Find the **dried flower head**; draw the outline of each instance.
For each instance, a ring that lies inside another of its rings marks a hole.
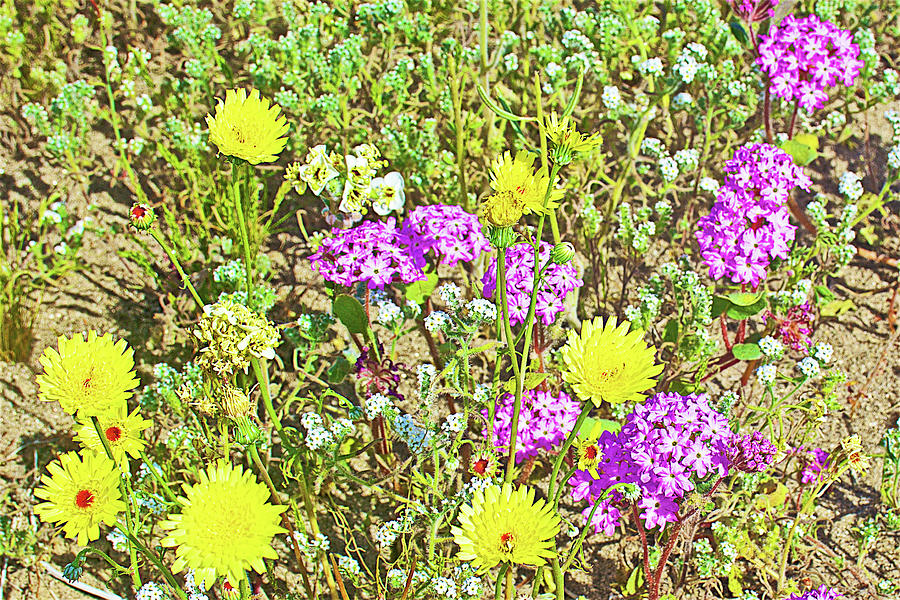
[[[205,306],[197,327],[193,332],[199,343],[199,349],[196,364],[207,370],[220,375],[229,376],[237,371],[246,371],[252,358],[274,359],[274,350],[279,341],[278,331],[265,317],[254,312],[245,306],[232,300],[225,299],[213,304]]]

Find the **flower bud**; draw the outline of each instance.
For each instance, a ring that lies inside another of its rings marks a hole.
[[[488,226],[486,229],[487,236],[491,244],[496,248],[508,248],[514,245],[518,237],[515,231],[510,226],[504,227]]]
[[[570,242],[560,242],[553,247],[550,254],[550,259],[554,264],[561,265],[568,263],[575,257],[575,248]]]
[[[153,209],[148,205],[140,203],[135,203],[130,210],[130,218],[132,227],[140,231],[146,231],[150,229],[155,221],[155,215]]]
[[[247,416],[250,411],[250,401],[246,393],[236,387],[228,385],[223,391],[221,397],[221,405],[224,413],[228,418],[236,419]]]

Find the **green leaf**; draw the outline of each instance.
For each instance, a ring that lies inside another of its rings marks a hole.
[[[728,588],[731,593],[732,597],[740,597],[743,593],[743,589],[741,581],[741,570],[734,565],[729,572],[728,579]]]
[[[361,334],[366,331],[368,324],[368,320],[366,316],[365,310],[360,302],[354,298],[345,294],[341,294],[334,299],[332,307],[332,312],[337,319],[346,326],[350,333],[357,334]]]
[[[711,313],[713,317],[717,317],[721,315],[727,311],[732,305],[732,304],[728,298],[722,296],[716,295],[713,299]]]
[[[530,390],[535,388],[543,382],[548,377],[548,373],[541,373],[534,372],[526,374],[523,390]],[[511,394],[515,393],[515,379],[512,379],[504,383],[504,390]]]
[[[703,391],[702,386],[693,382],[681,380],[674,380],[669,385],[668,391],[682,395],[687,395]]]
[[[777,483],[775,489],[768,493],[758,496],[756,502],[757,508],[763,510],[780,507],[784,506],[787,498],[788,490],[786,486],[781,483]]]
[[[739,292],[729,293],[727,297],[730,302],[734,305],[744,307],[752,306],[764,296],[762,292],[755,293]]]
[[[825,286],[819,285],[814,287],[814,290],[818,298],[822,302],[817,302],[817,304],[824,304],[831,301],[835,299],[834,293]]]
[[[757,343],[742,343],[740,344],[735,344],[732,348],[732,353],[736,359],[744,361],[750,361],[759,359],[763,357],[763,354]]]
[[[617,433],[622,429],[622,424],[616,421],[605,419],[596,419],[588,416],[584,421],[577,435],[583,439],[596,439],[605,431],[609,431],[613,433]]]
[[[818,156],[818,138],[810,134],[800,134],[791,139],[787,140],[781,145],[781,149],[790,155],[793,159],[794,163],[800,166],[806,166],[815,160]]]
[[[345,357],[339,356],[335,362],[331,365],[327,371],[327,380],[329,383],[336,384],[340,383],[350,373],[351,365]]]
[[[627,596],[632,596],[637,594],[641,589],[643,587],[644,581],[643,571],[641,566],[637,566],[632,571],[622,589],[622,593]]]
[[[876,246],[878,242],[878,237],[875,232],[875,228],[874,225],[870,225],[859,229],[858,232],[861,236],[868,244],[872,246]]]
[[[824,317],[835,316],[839,316],[856,308],[854,303],[849,298],[844,300],[833,300],[824,305],[820,310],[820,316]]]
[[[663,335],[663,342],[669,342],[674,343],[678,340],[679,324],[678,320],[673,318],[666,325]]]
[[[733,18],[729,23],[729,27],[731,31],[734,36],[742,45],[746,46],[749,40],[748,34],[742,25],[738,20]]]
[[[737,320],[744,320],[752,316],[757,314],[766,308],[767,304],[765,297],[761,297],[756,303],[748,306],[741,306],[733,305],[726,311],[727,317]]]
[[[426,279],[414,282],[405,286],[405,295],[407,299],[417,304],[422,304],[433,292],[438,282],[438,277],[436,273],[426,273]]]

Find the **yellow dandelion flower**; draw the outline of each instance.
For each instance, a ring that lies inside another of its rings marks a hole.
[[[560,120],[557,114],[553,112],[545,119],[545,127],[550,147],[549,151],[550,159],[559,165],[564,165],[569,163],[580,154],[588,153],[601,144],[602,140],[598,134],[587,136],[578,132],[574,123],[568,117],[564,117]]]
[[[259,90],[251,89],[249,95],[244,89],[227,90],[225,102],[218,98],[214,116],[207,113],[206,120],[209,130],[209,141],[216,145],[221,154],[241,159],[253,164],[275,161],[287,142],[285,135],[289,128],[285,118],[279,115],[281,108],[276,105],[270,105],[270,100],[260,98]]]
[[[65,411],[83,418],[102,415],[111,410],[123,406],[138,383],[134,370],[133,349],[123,340],[114,341],[111,335],[98,336],[97,332],[89,331],[86,337],[82,334],[75,334],[72,338],[58,337],[58,349],[46,348],[39,360],[45,372],[38,376],[39,398],[46,401],[58,401]]]
[[[513,159],[511,152],[506,152],[492,163],[491,186],[495,192],[483,201],[480,212],[481,216],[493,227],[509,227],[518,222],[524,214],[534,213],[542,214],[557,206],[556,202],[562,195],[561,190],[553,189],[546,207],[544,205],[544,198],[551,180],[543,167],[535,173],[533,166],[535,155],[521,150]]]
[[[588,472],[595,478],[599,477],[597,469],[602,456],[597,437],[591,437],[577,440],[577,453],[578,459],[577,468]]]
[[[141,437],[141,432],[153,423],[149,420],[145,419],[140,416],[137,409],[128,414],[126,406],[123,404],[98,417],[100,427],[117,463],[121,464],[125,462],[126,454],[137,459],[146,444]],[[105,452],[102,442],[93,423],[89,420],[82,420],[74,438],[84,449],[99,452]]]
[[[200,481],[196,484],[184,486],[185,493],[180,514],[172,515],[160,525],[170,533],[161,542],[163,546],[177,548],[173,571],[178,572],[187,568],[194,569],[196,579],[204,581],[209,588],[219,576],[225,576],[232,585],[237,586],[245,571],[251,569],[259,573],[265,572],[264,558],[278,558],[271,544],[274,535],[285,532],[279,525],[280,515],[286,507],[268,504],[269,492],[265,486],[257,482],[252,473],[223,460],[200,473]]]
[[[35,497],[45,501],[35,506],[35,512],[43,522],[60,523],[66,536],[75,540],[82,546],[99,538],[101,522],[111,527],[116,524],[117,515],[126,509],[118,487],[119,473],[114,464],[103,454],[87,451],[82,458],[75,451],[60,455],[58,460],[48,464],[48,472],[42,476],[41,486],[34,490]]]
[[[642,400],[645,396],[644,392],[655,385],[654,379],[663,369],[662,365],[654,364],[655,350],[643,342],[643,332],[639,330],[629,332],[630,323],[626,321],[617,326],[615,317],[609,318],[604,326],[602,318],[598,317],[591,321],[583,321],[580,335],[573,331],[569,332],[567,343],[563,350],[563,357],[566,368],[563,374],[564,380],[571,384],[577,395],[582,401],[592,401],[598,408],[603,401],[613,404]]]
[[[459,517],[459,526],[454,526],[451,531],[460,550],[457,556],[462,560],[470,561],[481,573],[503,562],[522,565],[540,566],[555,555],[552,546],[560,525],[560,518],[544,500],[534,500],[534,489],[523,485],[515,489],[508,483],[501,486],[496,485],[475,492],[472,504],[462,507]]]

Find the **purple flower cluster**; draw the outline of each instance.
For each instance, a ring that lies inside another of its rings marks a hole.
[[[780,0],[729,0],[735,14],[748,23],[754,23],[766,20],[774,16],[774,10]]]
[[[371,289],[382,289],[396,279],[406,283],[426,279],[422,268],[426,265],[422,240],[412,236],[397,227],[395,219],[391,218],[386,221],[366,221],[348,229],[334,229],[331,236],[323,239],[318,249],[309,258],[313,266],[327,281],[350,287],[364,282]]]
[[[576,470],[570,481],[576,501],[587,497],[592,505],[613,484],[628,483],[637,486],[640,492],[639,508],[646,527],[653,528],[677,520],[680,500],[694,489],[694,478],[703,479],[713,474],[723,478],[728,472],[729,463],[728,456],[729,442],[732,436],[727,418],[712,408],[706,395],[682,395],[672,394],[656,394],[629,414],[623,427],[616,435],[605,430],[597,442],[600,458],[596,478],[587,470]],[[608,498],[602,501],[592,520],[595,530],[611,535],[620,521],[623,496],[615,489]],[[582,513],[586,516],[592,511],[590,506]]]
[[[457,206],[434,205],[416,208],[404,224],[398,227],[394,218],[383,221],[366,221],[347,229],[333,229],[330,237],[324,238],[319,247],[309,258],[313,267],[328,281],[349,287],[363,282],[371,289],[382,289],[396,280],[408,283],[425,279],[426,253],[434,249],[443,264],[453,266],[459,262],[472,260],[490,247],[476,216],[467,213]]]
[[[768,310],[763,316],[763,320],[766,324],[770,318],[777,322],[777,334],[785,345],[797,351],[807,352],[811,344],[811,337],[812,332],[809,326],[813,319],[812,306],[807,302],[790,308],[784,316],[778,316]]]
[[[540,450],[550,451],[561,445],[573,428],[581,411],[581,404],[562,391],[557,395],[537,390],[528,390],[523,396],[518,425],[516,445],[516,463],[521,462],[538,454]],[[511,427],[514,405],[514,395],[505,394],[498,400],[493,424],[494,432],[493,446],[497,448],[508,448],[510,441]],[[487,418],[487,411],[482,411],[482,415]]]
[[[835,600],[839,597],[843,597],[843,595],[823,584],[818,589],[811,590],[799,595],[797,594],[792,594],[783,600]]]
[[[810,111],[822,108],[828,97],[824,90],[836,84],[839,79],[846,86],[852,85],[864,64],[859,58],[860,48],[854,43],[851,31],[840,29],[828,21],[822,21],[813,14],[801,19],[789,14],[765,36],[760,39],[757,63],[770,78],[770,89],[773,94],[788,101],[796,100],[800,106]]]
[[[453,267],[460,261],[468,262],[476,259],[481,253],[490,250],[490,244],[482,232],[482,226],[477,216],[465,211],[458,205],[438,205],[420,206],[411,211],[404,224],[404,229],[412,234],[432,241],[429,249],[434,251],[442,264]]]
[[[733,436],[727,445],[728,449],[728,457],[731,468],[750,473],[766,471],[772,464],[777,454],[777,448],[760,432],[740,436]]]
[[[766,277],[770,261],[775,257],[788,258],[789,244],[793,239],[796,227],[789,223],[789,210],[786,203],[795,185],[808,190],[812,180],[796,165],[788,154],[769,144],[756,143],[744,145],[736,150],[732,159],[725,163],[725,183],[717,192],[717,199],[709,214],[699,220],[696,236],[704,262],[709,268],[709,274],[715,281],[727,275],[734,283],[748,283],[755,287]]]
[[[804,484],[809,484],[817,481],[828,460],[829,454],[825,451],[819,448],[815,448],[806,452],[813,456],[805,465],[801,472],[801,482]]]
[[[534,283],[534,250],[528,243],[511,246],[506,252],[506,275],[508,307],[511,325],[516,325],[524,322],[528,312]],[[564,300],[567,294],[583,284],[575,267],[570,264],[550,264],[545,271],[536,299],[536,316],[540,318],[544,325],[550,325],[564,308]],[[483,278],[483,297],[492,298],[496,290],[496,277],[497,263],[495,258],[487,269]],[[541,241],[539,261],[542,267],[547,263],[553,245]]]

